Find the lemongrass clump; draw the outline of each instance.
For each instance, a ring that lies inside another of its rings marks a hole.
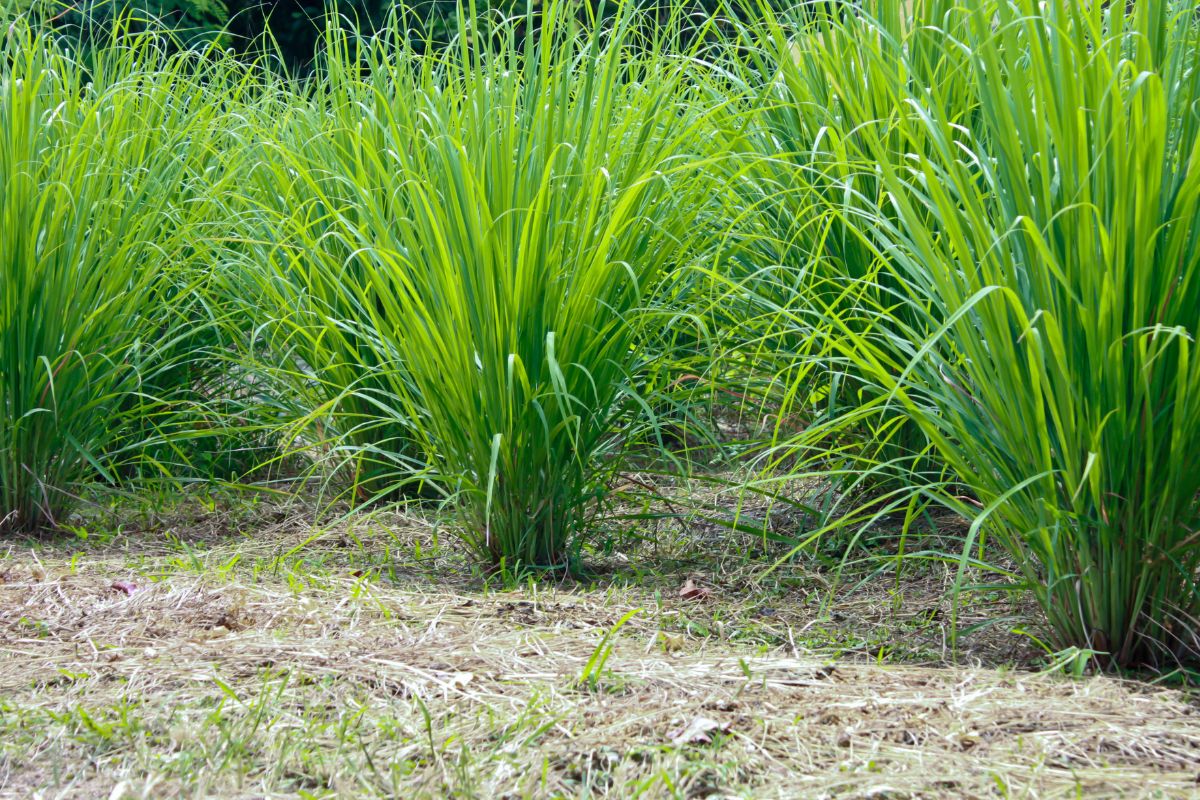
[[[292,375],[313,400],[308,420],[324,420],[336,434],[329,447],[356,468],[358,500],[387,497],[418,480],[436,484],[458,511],[464,539],[483,559],[512,568],[565,567],[594,521],[623,442],[618,422],[635,410],[644,352],[636,346],[648,320],[663,319],[643,312],[663,272],[691,256],[704,194],[693,162],[707,151],[685,61],[665,51],[668,35],[632,46],[633,11],[626,6],[609,25],[579,26],[569,3],[550,3],[537,18],[511,20],[481,32],[464,28],[455,47],[418,53],[397,22],[370,42],[333,29],[308,105],[277,126],[273,152],[260,163],[254,182],[269,227],[281,233],[248,266],[267,316],[263,348],[294,360]],[[532,24],[538,33],[522,42],[520,31]]]
[[[860,232],[890,276],[902,280],[903,293],[862,306],[882,321],[866,330],[827,314],[831,340],[888,402],[914,419],[980,505],[962,505],[976,520],[967,548],[985,531],[1003,544],[1048,617],[1050,645],[1094,651],[1106,663],[1160,665],[1198,658],[1200,546],[1200,358],[1194,345],[1200,305],[1200,250],[1196,224],[1200,187],[1200,140],[1194,108],[1200,83],[1195,56],[1200,24],[1190,4],[1012,0],[959,10],[967,22],[941,46],[968,56],[957,78],[978,100],[977,112],[967,121],[954,92],[897,81],[893,136],[864,128],[855,155],[874,164],[883,195],[865,207],[834,204],[841,218]]]
[[[47,31],[17,20],[5,28],[0,61],[0,256],[0,528],[29,530],[61,522],[76,502],[81,485],[94,480],[115,481],[128,458],[144,452],[147,438],[155,438],[154,404],[145,380],[163,374],[168,360],[191,357],[177,343],[190,324],[185,310],[194,276],[190,269],[203,250],[196,229],[203,214],[200,185],[216,110],[198,76],[205,68],[198,54],[173,52],[170,42],[150,35],[132,36],[115,31],[114,40],[80,55],[65,48]]]

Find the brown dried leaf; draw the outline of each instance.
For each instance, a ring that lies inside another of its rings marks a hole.
[[[123,580],[113,581],[110,588],[114,590],[122,592],[126,595],[129,596],[140,590],[140,588],[135,582]]]
[[[679,593],[681,598],[687,600],[704,600],[711,596],[712,591],[705,587],[698,586],[690,577],[682,586]]]

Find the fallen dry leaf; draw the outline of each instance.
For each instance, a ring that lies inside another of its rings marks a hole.
[[[682,586],[679,593],[681,598],[688,600],[700,600],[707,599],[712,593],[710,589],[696,585],[694,581],[689,578]]]
[[[732,728],[731,723],[727,722],[722,723],[705,717],[695,717],[689,723],[670,733],[669,738],[674,745],[697,744],[711,744],[713,734],[728,734]]]
[[[119,580],[113,582],[110,588],[122,592],[127,596],[131,595],[140,590],[140,588],[137,584],[130,581]]]

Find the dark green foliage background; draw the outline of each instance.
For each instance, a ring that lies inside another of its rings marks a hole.
[[[68,34],[86,40],[108,32],[114,20],[126,13],[136,20],[159,20],[175,30],[183,42],[193,46],[216,42],[241,52],[255,51],[267,33],[277,46],[280,57],[290,70],[304,72],[311,66],[321,31],[330,10],[362,30],[372,30],[386,19],[389,13],[400,4],[393,0],[287,0],[239,2],[227,0],[0,0],[0,18],[25,12],[51,24]],[[450,41],[460,0],[412,0],[405,4],[414,40],[443,44]],[[685,6],[698,15],[727,14],[742,16],[754,4],[722,0],[692,0]],[[508,16],[527,13],[529,0],[477,0],[474,10],[481,16]],[[664,20],[672,6],[665,0],[641,0],[644,10],[661,6]],[[591,9],[603,15],[615,8],[615,3],[593,0]],[[543,0],[532,0],[532,9],[536,12]],[[779,0],[768,0],[774,7],[782,6]],[[470,0],[461,0],[465,8]]]
[[[241,52],[252,51],[260,45],[264,33],[273,38],[285,63],[292,69],[304,69],[311,63],[318,38],[329,10],[369,27],[384,17],[392,4],[386,0],[289,0],[242,3],[226,0],[45,0],[3,0],[0,5],[8,14],[28,14],[75,38],[90,40],[107,33],[116,19],[126,14],[138,26],[153,18],[176,32],[182,42],[192,46],[203,45],[214,41]]]

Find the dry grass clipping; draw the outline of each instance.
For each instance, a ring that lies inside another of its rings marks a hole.
[[[755,648],[664,634],[663,621],[687,601],[671,596],[620,631],[597,691],[576,682],[604,633],[640,598],[613,592],[546,589],[488,593],[452,586],[411,586],[347,574],[230,570],[222,577],[188,573],[159,556],[131,562],[120,553],[93,553],[72,563],[13,551],[0,564],[0,795],[15,797],[727,797],[912,797],[1195,796],[1200,769],[1200,718],[1188,694],[1102,677],[1077,681],[1010,670],[914,667],[838,661],[788,648]],[[266,551],[265,537],[213,549],[217,557]],[[131,595],[112,586],[118,579],[138,585]]]

